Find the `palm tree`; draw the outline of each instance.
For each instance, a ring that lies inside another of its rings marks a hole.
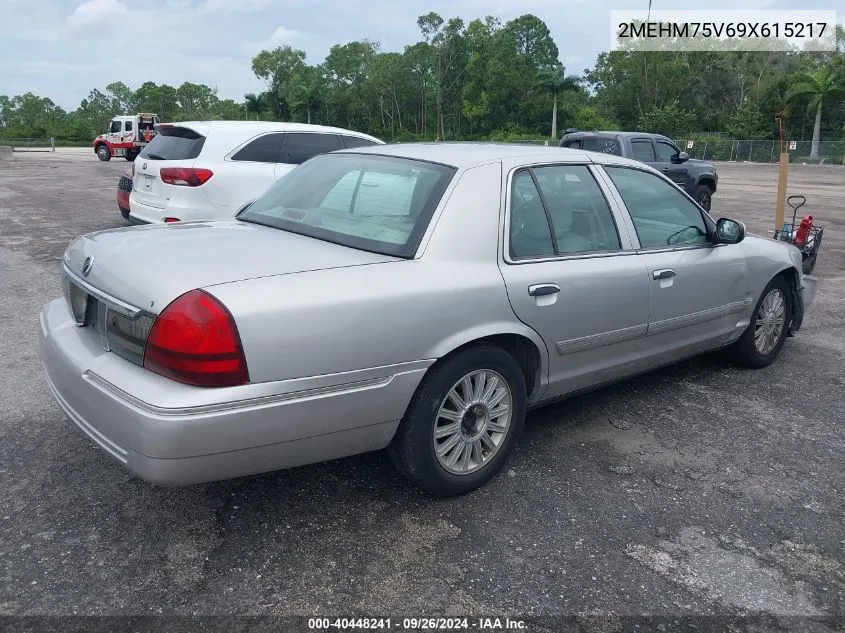
[[[245,103],[245,107],[247,114],[256,114],[256,120],[258,120],[258,116],[265,106],[263,95],[257,95],[253,93],[244,95]]]
[[[571,90],[577,90],[581,88],[580,78],[573,75],[566,75],[563,65],[559,65],[551,70],[540,71],[539,80],[542,89],[553,94],[554,98],[553,103],[551,134],[551,139],[557,139],[557,122],[558,96],[560,92]]]
[[[810,111],[815,110],[815,121],[811,146],[810,159],[818,159],[822,107],[826,100],[845,97],[845,79],[828,64],[812,72],[801,73],[799,82],[793,85],[786,98],[788,103],[795,101],[799,96],[809,96],[809,102],[808,107]]]

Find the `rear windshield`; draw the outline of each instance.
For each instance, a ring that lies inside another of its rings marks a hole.
[[[364,154],[344,153],[319,155],[302,164],[280,179],[238,217],[244,220],[364,250],[402,257],[413,257],[434,211],[456,170],[452,167],[408,159]]]
[[[191,129],[183,127],[166,127],[159,129],[159,132],[140,153],[140,157],[155,160],[189,160],[198,157],[205,141],[205,137]]]

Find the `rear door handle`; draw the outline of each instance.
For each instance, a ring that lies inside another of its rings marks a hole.
[[[676,276],[675,271],[670,269],[664,269],[660,270],[653,270],[653,278],[656,280],[668,279]]]
[[[560,292],[560,287],[555,284],[546,283],[542,284],[538,284],[529,286],[528,291],[529,295],[536,297],[554,294]]]

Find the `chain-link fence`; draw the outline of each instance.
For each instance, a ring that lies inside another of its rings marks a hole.
[[[56,145],[55,138],[51,137],[47,138],[6,138],[0,137],[0,145],[11,147],[13,151],[17,152],[28,151],[33,151],[54,152]]]
[[[780,143],[775,140],[737,140],[725,138],[707,138],[703,139],[676,139],[675,143],[692,158],[713,161],[750,162],[775,163],[779,161]],[[790,154],[790,162],[797,163],[845,164],[845,141],[819,141],[818,156],[811,157],[812,141],[789,141],[784,143],[786,149]]]

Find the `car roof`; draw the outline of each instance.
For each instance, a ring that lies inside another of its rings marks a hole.
[[[527,164],[546,161],[553,162],[584,162],[585,158],[590,162],[605,164],[628,164],[640,166],[637,161],[603,153],[559,147],[555,144],[547,146],[523,144],[460,142],[419,142],[415,143],[389,144],[341,150],[332,153],[361,153],[414,159],[443,164],[462,169],[507,159],[516,159]]]
[[[277,121],[245,121],[223,120],[199,121],[189,121],[169,122],[161,126],[186,127],[198,131],[219,128],[230,130],[236,130],[240,133],[248,135],[256,135],[266,132],[276,131],[281,132],[303,132],[340,134],[368,139],[380,144],[384,142],[375,137],[353,130],[329,126],[301,123]]]

